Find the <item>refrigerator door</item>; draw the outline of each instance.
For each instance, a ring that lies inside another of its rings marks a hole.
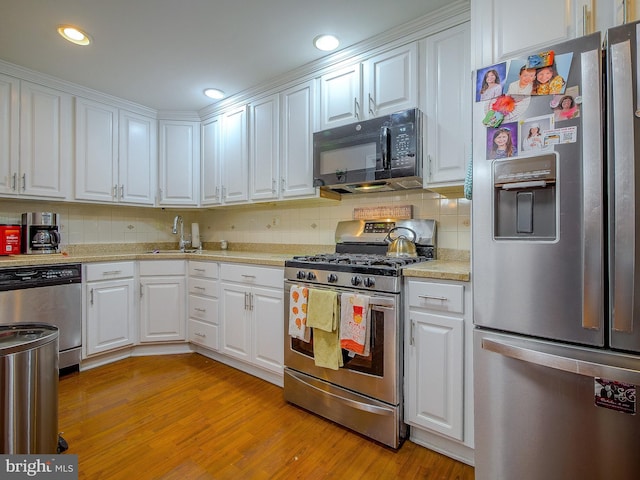
[[[518,480],[563,479],[597,480],[608,479],[630,480],[638,477],[640,462],[637,447],[640,443],[640,416],[603,407],[594,377],[602,377],[627,384],[640,385],[640,358],[621,354],[612,354],[588,348],[564,346],[546,341],[537,341],[517,336],[489,333],[476,328],[474,335],[475,457],[475,480]]]
[[[612,29],[607,32],[608,57],[608,107],[607,124],[609,135],[609,187],[610,191],[609,210],[610,226],[609,230],[610,324],[611,347],[618,349],[640,351],[640,283],[635,283],[635,274],[640,271],[639,244],[637,214],[640,195],[640,168],[636,168],[636,159],[640,159],[640,98],[638,94],[640,78],[638,70],[640,66],[638,42],[640,38],[640,23],[634,23]]]
[[[548,48],[558,55],[573,53],[566,86],[577,88],[582,99],[579,117],[556,122],[554,128],[575,133],[570,140],[550,146],[537,156],[529,156],[530,150],[513,159],[490,160],[484,142],[474,140],[473,182],[473,269],[475,278],[482,280],[474,282],[474,323],[481,326],[540,337],[596,346],[604,346],[604,234],[604,209],[603,200],[604,178],[602,124],[602,60],[600,34],[595,34]],[[527,109],[516,121],[521,124],[532,118],[552,118],[551,95],[531,96]],[[489,130],[481,122],[486,105],[477,101],[474,114],[474,139],[487,137]],[[504,178],[531,178],[531,173],[544,172],[544,178],[506,184]]]

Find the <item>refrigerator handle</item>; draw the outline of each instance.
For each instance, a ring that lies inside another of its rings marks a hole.
[[[582,201],[584,225],[584,247],[582,251],[583,274],[583,304],[582,327],[591,330],[601,330],[603,319],[602,319],[604,288],[603,282],[604,274],[604,260],[602,255],[604,242],[603,197],[603,152],[602,127],[601,52],[597,49],[581,52],[582,99],[582,114],[583,130],[582,141],[582,168],[584,179],[583,197]]]
[[[482,349],[515,359],[545,367],[594,378],[604,378],[640,386],[640,370],[636,370],[564,356],[537,350],[531,347],[524,347],[505,340],[498,340],[482,338]]]
[[[611,314],[612,318],[612,330],[631,333],[633,324],[635,280],[635,234],[636,230],[635,195],[634,119],[631,46],[628,40],[610,45],[610,59],[611,101],[609,131],[612,137],[610,162],[613,169],[613,204],[612,227],[613,231],[612,268],[613,289]]]

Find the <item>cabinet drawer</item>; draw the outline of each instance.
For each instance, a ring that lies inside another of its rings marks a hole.
[[[430,310],[443,311],[464,314],[464,286],[462,285],[409,281],[409,306],[414,307],[425,308]]]
[[[188,277],[188,293],[191,294],[206,296],[211,297],[218,297],[218,284],[216,280],[211,280],[207,279]]]
[[[185,260],[154,260],[152,261],[140,261],[139,266],[139,272],[141,276],[155,276],[178,275],[185,275]]]
[[[134,262],[110,262],[108,263],[90,263],[85,265],[86,268],[85,273],[85,281],[89,282],[94,281],[107,280],[121,278],[133,277],[135,271]]]
[[[205,323],[191,319],[188,322],[188,338],[189,342],[203,346],[215,350],[219,350],[219,335],[218,326]]]
[[[189,261],[188,266],[188,272],[190,276],[197,277],[202,277],[212,279],[217,279],[219,274],[218,269],[219,271],[218,264],[214,262]]]
[[[218,299],[207,298],[190,295],[189,298],[189,317],[213,324],[218,324]]]
[[[283,288],[284,274],[282,268],[272,268],[260,267],[237,264],[227,264],[223,263],[220,267],[220,277],[224,280],[243,283],[247,284],[269,286],[275,288]]]

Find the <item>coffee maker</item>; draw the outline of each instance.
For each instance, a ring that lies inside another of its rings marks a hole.
[[[59,217],[57,213],[47,212],[30,212],[22,214],[22,253],[31,254],[49,254],[58,253],[60,241],[59,222]]]

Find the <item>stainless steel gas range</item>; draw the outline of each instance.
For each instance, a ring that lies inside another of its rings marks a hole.
[[[415,220],[359,220],[339,222],[336,231],[336,253],[295,257],[285,262],[285,352],[284,395],[286,400],[391,447],[398,448],[407,435],[407,428],[403,420],[403,386],[402,267],[435,259],[435,220]],[[335,292],[340,312],[340,301],[354,294],[366,298],[369,314],[366,334],[369,350],[361,354],[356,354],[342,348],[342,366],[335,369],[317,365],[314,356],[314,340],[313,329],[307,339],[289,336],[290,310],[293,302],[290,295],[301,288]],[[417,257],[391,257],[386,255],[388,245],[384,238],[394,228],[393,234],[411,236],[409,229],[416,234]]]

